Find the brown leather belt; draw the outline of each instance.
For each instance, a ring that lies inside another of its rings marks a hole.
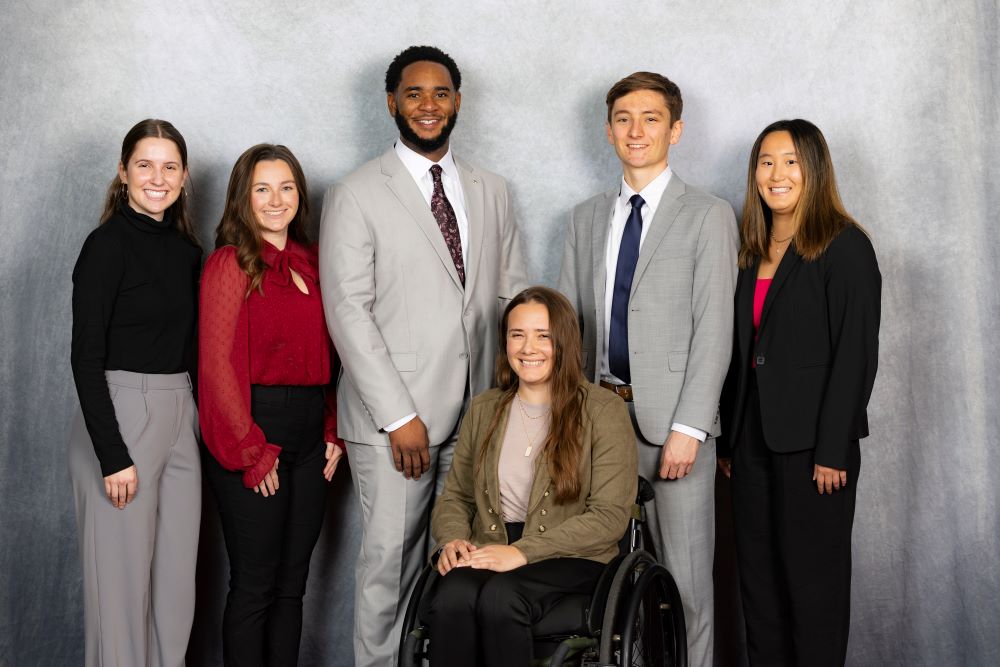
[[[614,384],[601,380],[600,386],[613,392],[622,398],[625,402],[633,402],[633,393],[631,385],[625,384]]]

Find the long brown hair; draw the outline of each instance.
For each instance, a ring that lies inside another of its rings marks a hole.
[[[762,143],[765,137],[773,132],[786,131],[791,135],[803,177],[803,188],[794,213],[797,227],[793,240],[797,253],[807,261],[814,261],[822,255],[835,237],[847,226],[860,226],[846,211],[839,195],[829,148],[821,131],[811,122],[800,119],[776,121],[765,128],[757,138],[750,153],[746,185],[746,192],[740,228],[742,241],[739,256],[739,266],[747,269],[757,260],[768,257],[770,236],[772,227],[772,213],[759,194],[756,182],[756,170]]]
[[[237,160],[232,170],[228,186],[224,211],[216,230],[215,248],[227,245],[235,246],[239,267],[250,277],[247,295],[255,289],[262,290],[262,282],[265,265],[262,257],[263,239],[250,200],[254,169],[258,162],[280,160],[288,165],[293,175],[299,195],[298,209],[288,228],[288,237],[301,244],[308,244],[309,199],[306,181],[302,168],[292,152],[284,145],[258,144],[246,150]]]
[[[182,171],[188,168],[188,154],[185,140],[176,128],[168,121],[157,119],[145,119],[133,126],[124,137],[120,157],[120,164],[126,168],[139,142],[146,138],[162,138],[170,140],[176,145],[181,158]],[[200,248],[200,243],[195,233],[189,210],[187,187],[182,187],[179,197],[167,210],[177,228],[190,241]],[[120,205],[128,205],[128,196],[117,173],[108,187],[104,208],[99,224],[103,224],[114,215]]]
[[[501,416],[516,394],[519,381],[507,358],[506,344],[509,315],[517,306],[528,303],[539,303],[548,309],[550,335],[554,351],[553,368],[550,380],[551,408],[551,426],[543,445],[544,456],[555,490],[555,503],[562,504],[575,500],[579,496],[581,489],[579,470],[582,447],[580,437],[582,422],[584,396],[580,384],[583,379],[581,364],[582,346],[577,315],[569,301],[558,291],[542,286],[533,286],[522,291],[508,303],[500,323],[495,368],[496,385],[504,392],[480,447],[477,471],[483,465],[488,444],[500,426]]]

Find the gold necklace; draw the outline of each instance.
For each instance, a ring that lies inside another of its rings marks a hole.
[[[786,238],[780,240],[776,238],[773,232],[770,235],[771,240],[778,244],[782,244],[787,242],[793,238],[795,234],[794,233]]]
[[[515,394],[521,417],[522,428],[528,441],[528,445],[525,450],[524,456],[529,457],[533,449],[534,440],[542,431],[546,429],[547,424],[543,423],[532,436],[528,431],[525,419],[538,420],[548,415],[551,409],[547,409],[540,415],[533,417],[527,414],[519,395]]]

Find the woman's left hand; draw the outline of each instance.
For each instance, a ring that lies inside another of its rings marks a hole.
[[[470,567],[474,569],[484,569],[499,572],[504,572],[512,570],[527,564],[527,559],[519,549],[510,545],[489,545],[480,547],[470,553],[467,559],[458,563],[456,567]]]
[[[847,486],[847,471],[828,467],[816,464],[814,467],[813,479],[816,483],[819,494],[831,494],[835,491],[838,491]]]
[[[331,481],[337,467],[339,461],[343,455],[343,450],[333,442],[326,442],[326,454],[325,452],[326,463],[323,470],[323,476],[328,482]]]

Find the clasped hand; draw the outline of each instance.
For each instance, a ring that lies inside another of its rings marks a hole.
[[[437,564],[438,571],[443,576],[456,567],[469,567],[473,569],[484,569],[499,572],[504,572],[512,570],[527,564],[527,560],[523,553],[516,547],[509,545],[490,545],[478,547],[466,540],[456,539],[445,544],[441,551]]]

